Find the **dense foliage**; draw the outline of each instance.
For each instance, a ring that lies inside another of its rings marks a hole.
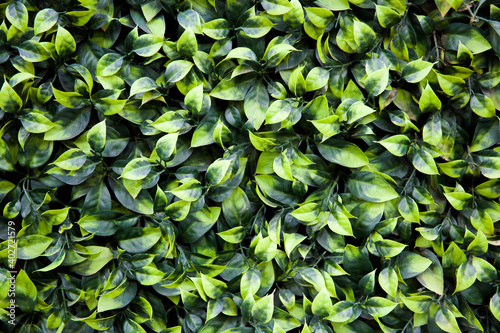
[[[120,0],[14,0],[0,5],[0,196],[1,222],[0,315],[2,332],[287,332],[500,332],[500,230],[500,128],[496,110],[500,110],[500,7],[491,1],[445,0],[313,0]],[[16,320],[9,323],[10,271],[15,275]],[[8,230],[16,228],[17,262],[9,254]]]

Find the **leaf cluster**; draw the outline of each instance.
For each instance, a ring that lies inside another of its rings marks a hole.
[[[5,332],[260,332],[431,332],[500,332],[500,203],[500,117],[500,7],[492,1],[446,0],[222,0],[60,0],[56,1],[12,0],[0,4],[0,331]],[[15,278],[16,322],[9,324],[10,278]],[[18,256],[10,255],[14,243]],[[16,239],[8,236],[15,227]]]

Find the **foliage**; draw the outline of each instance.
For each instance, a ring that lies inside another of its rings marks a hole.
[[[500,332],[500,243],[498,224],[500,217],[500,126],[496,111],[500,109],[500,7],[491,1],[447,0],[348,0],[151,0],[10,1],[0,5],[0,121],[0,198],[2,242],[0,249],[0,313],[3,332],[303,332]],[[17,221],[16,327],[8,323],[9,260],[7,235],[8,221]]]

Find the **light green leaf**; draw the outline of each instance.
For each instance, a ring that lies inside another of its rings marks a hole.
[[[76,51],[76,43],[73,37],[70,32],[69,32],[64,28],[59,25],[56,36],[55,43],[56,52],[62,57],[66,57],[70,55]]]
[[[412,83],[416,83],[422,81],[430,72],[434,64],[429,62],[425,61],[419,59],[411,62],[406,65],[403,70],[402,73],[403,78],[408,82]]]
[[[163,38],[150,34],[146,34],[138,37],[134,42],[133,51],[137,54],[142,57],[150,57],[154,55],[159,52],[159,51],[163,45]]]
[[[65,152],[59,156],[57,160],[52,163],[63,169],[71,171],[80,169],[83,166],[87,159],[87,155],[81,150],[77,148],[73,148],[75,149],[70,149]]]
[[[148,175],[152,168],[152,166],[146,158],[136,158],[127,163],[122,172],[121,177],[126,179],[133,180],[139,180],[144,179]]]
[[[272,319],[274,307],[274,302],[273,295],[268,295],[255,302],[252,308],[252,317],[256,322],[264,324],[268,322]]]
[[[341,140],[334,139],[330,139],[317,145],[318,150],[323,157],[330,162],[338,164],[347,167],[354,168],[358,168],[366,165],[370,162],[367,157],[359,147],[352,143]]]
[[[268,18],[261,16],[254,16],[247,19],[240,28],[250,37],[253,38],[259,38],[264,36],[273,28],[273,24]]]
[[[34,23],[34,31],[35,35],[37,35],[44,32],[49,30],[50,29],[57,23],[58,19],[58,13],[54,10],[50,8],[46,8],[44,9],[39,11],[36,15]]]
[[[26,235],[18,238],[17,251],[17,258],[20,260],[30,260],[34,259],[38,257],[48,248],[51,243],[53,239],[52,238],[40,235]]]
[[[23,33],[27,31],[28,25],[28,19],[29,21],[28,11],[24,4],[20,1],[14,1],[5,9],[5,15],[11,24]]]
[[[15,280],[15,284],[16,304],[22,312],[27,313],[31,313],[35,306],[37,298],[37,290],[35,285],[28,276],[24,270],[21,270],[17,275]]]
[[[401,156],[405,156],[408,151],[411,140],[405,135],[401,134],[397,134],[399,135],[394,135],[387,138],[381,141],[378,141],[378,143],[385,147],[391,154],[401,157]]]
[[[371,202],[382,202],[389,201],[398,197],[398,193],[389,184],[385,179],[375,173],[364,171],[353,172],[349,177],[348,184],[350,190],[353,195],[363,200]]]

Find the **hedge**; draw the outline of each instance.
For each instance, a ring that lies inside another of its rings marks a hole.
[[[228,332],[363,332],[500,332],[500,203],[500,122],[500,5],[494,1],[444,0],[184,0],[11,0],[0,5],[0,212],[0,332]]]

